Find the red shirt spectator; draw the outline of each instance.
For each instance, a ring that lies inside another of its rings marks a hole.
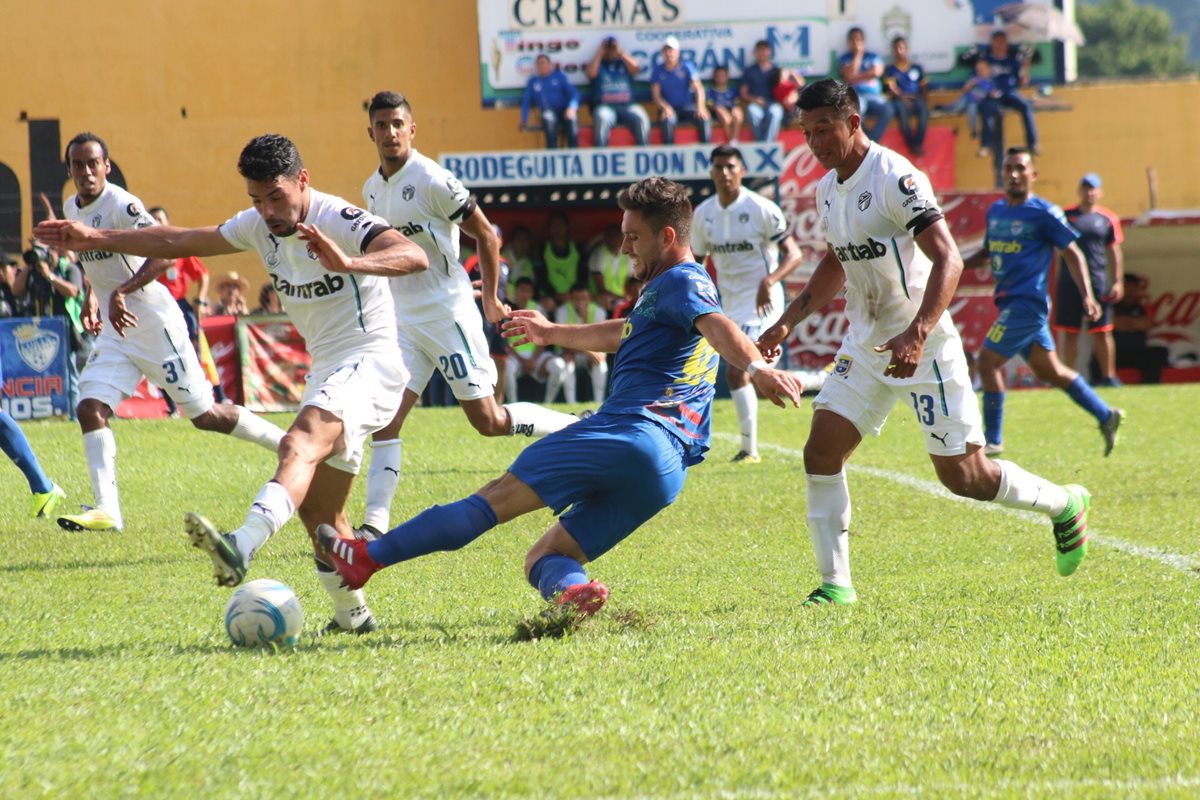
[[[208,276],[208,271],[197,257],[192,256],[176,259],[172,266],[157,279],[167,287],[172,297],[176,300],[185,299],[191,282],[202,283],[201,279]]]

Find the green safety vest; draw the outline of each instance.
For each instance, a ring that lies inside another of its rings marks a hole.
[[[629,272],[629,260],[628,256],[620,252],[613,254],[602,246],[603,259],[600,271],[604,281],[604,289],[613,294],[622,295],[624,290],[624,285]]]
[[[533,354],[539,346],[534,343],[529,342],[518,346],[513,346],[514,352],[526,358]],[[525,308],[528,310],[540,310],[536,301],[530,299]]]
[[[516,258],[511,255],[505,257],[509,264],[508,283],[508,296],[514,296],[516,291],[516,284],[519,279],[526,277],[536,282],[536,276],[533,261],[531,257]]]
[[[580,261],[580,253],[574,242],[569,242],[569,250],[566,256],[559,256],[555,254],[551,243],[547,242],[544,247],[543,256],[547,271],[548,280],[554,292],[566,295],[578,280],[578,269]]]
[[[588,319],[584,320],[580,320],[574,305],[568,302],[565,306],[566,312],[567,324],[571,324],[590,323],[603,320],[604,316],[599,306],[594,303],[589,303],[588,310]]]

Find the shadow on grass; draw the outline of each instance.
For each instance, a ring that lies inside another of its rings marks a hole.
[[[10,661],[33,661],[40,660],[63,661],[85,661],[136,656],[187,655],[199,654],[205,655],[236,650],[229,643],[198,642],[185,645],[172,645],[163,647],[141,644],[123,644],[109,645],[92,648],[42,648],[20,651],[10,654],[0,654],[0,664]]]
[[[180,560],[177,556],[164,554],[155,556],[115,560],[72,561],[59,563],[49,562],[26,562],[0,566],[0,573],[46,572],[94,569],[110,569],[161,565],[176,562]]]

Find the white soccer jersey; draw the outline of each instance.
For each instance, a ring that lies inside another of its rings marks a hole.
[[[737,197],[728,207],[723,207],[716,194],[702,202],[694,211],[691,238],[692,249],[699,257],[710,256],[716,269],[722,307],[726,315],[741,326],[759,321],[756,299],[762,278],[778,269],[779,243],[787,234],[788,225],[781,209],[774,203],[755,192],[741,188]],[[784,290],[780,283],[771,288],[772,317],[778,318],[784,308]]]
[[[219,227],[223,236],[234,248],[257,251],[264,263],[285,310],[305,342],[313,360],[312,372],[318,372],[353,353],[397,354],[395,314],[387,277],[328,272],[297,235],[278,237],[271,233],[257,210],[250,208],[238,213]],[[310,206],[303,223],[317,228],[350,256],[361,254],[373,238],[391,227],[382,219],[368,213],[342,199],[310,188]]]
[[[473,207],[469,192],[453,174],[432,160],[413,150],[403,168],[388,179],[378,169],[364,182],[363,197],[369,211],[380,216],[423,249],[428,256],[429,268],[423,272],[390,279],[397,315],[402,323],[422,322],[452,316],[458,311],[475,308],[471,283],[460,261],[459,223]]]
[[[64,202],[64,216],[69,220],[78,220],[94,228],[120,230],[143,228],[156,224],[138,198],[110,181],[99,196],[87,206],[78,206],[78,195],[73,195]],[[146,258],[103,251],[80,252],[81,263],[99,303],[100,318],[107,319],[111,293],[139,270]],[[181,311],[164,284],[155,281],[126,297],[126,307],[140,319],[138,325],[126,331],[127,336],[160,336],[163,322],[177,318],[183,323]],[[110,337],[111,326],[105,325],[102,331]]]
[[[816,201],[822,230],[846,275],[846,314],[849,324],[846,341],[869,347],[880,345],[909,327],[920,307],[932,264],[913,239],[912,228],[932,214],[941,213],[928,178],[902,156],[873,142],[861,165],[849,179],[841,183],[833,170],[821,179],[816,189]],[[948,312],[944,313],[931,333],[925,351],[932,352],[943,337],[958,336]]]

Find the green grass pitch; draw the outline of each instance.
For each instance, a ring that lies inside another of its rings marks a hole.
[[[1006,408],[1006,457],[1053,480],[1086,484],[1095,498],[1092,521],[1096,545],[1075,577],[1056,575],[1049,523],[939,494],[913,414],[898,405],[882,437],[864,442],[851,463],[853,569],[861,602],[850,608],[803,610],[798,605],[818,581],[805,522],[802,450],[812,411],[760,406],[763,464],[733,466],[733,406],[718,402],[711,458],[692,472],[679,501],[590,568],[613,592],[606,610],[566,639],[515,642],[514,625],[541,607],[522,575],[523,553],[552,519],[546,511],[503,526],[463,550],[397,566],[373,579],[367,592],[382,629],[366,637],[312,637],[330,615],[297,520],[264,547],[249,576],[280,579],[295,588],[307,614],[298,649],[281,655],[232,649],[222,628],[222,611],[231,591],[212,586],[208,560],[187,546],[180,518],[191,509],[233,528],[274,466],[270,454],[230,438],[197,432],[181,421],[115,423],[126,533],[72,535],[29,517],[25,482],[6,462],[0,529],[0,797],[457,797],[1156,797],[1200,794],[1200,548],[1197,504],[1200,386],[1161,386],[1105,391],[1130,413],[1116,452],[1106,460],[1095,424],[1059,391],[1012,392]],[[392,521],[464,495],[503,471],[524,442],[480,439],[454,409],[417,409],[406,426],[403,473]],[[47,471],[68,490],[71,508],[91,498],[78,430],[52,421],[25,427]],[[362,485],[352,497],[352,520],[362,513]]]

